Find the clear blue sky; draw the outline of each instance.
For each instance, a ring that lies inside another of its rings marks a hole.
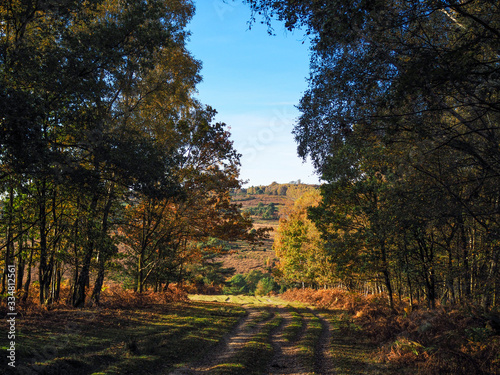
[[[274,24],[276,36],[268,36],[267,27],[258,23],[249,30],[250,8],[239,1],[205,0],[196,0],[196,14],[188,28],[192,32],[187,48],[203,65],[201,73],[203,81],[198,87],[198,97],[201,102],[218,110],[217,121],[225,122],[230,128],[235,148],[242,154],[241,179],[250,181],[247,185],[266,185],[273,182],[286,183],[297,179],[309,183],[318,183],[319,179],[310,163],[304,163],[297,155],[297,146],[291,133],[299,111],[295,108],[307,87],[306,79],[309,71],[309,45],[301,33],[287,33],[281,24]]]

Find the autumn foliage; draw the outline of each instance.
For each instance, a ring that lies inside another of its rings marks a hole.
[[[398,301],[394,310],[388,307],[386,295],[366,295],[348,292],[341,289],[294,289],[284,293],[283,298],[312,304],[323,309],[338,309],[347,311],[346,327],[359,327],[364,334],[368,334],[379,347],[377,355],[381,361],[387,361],[404,367],[415,366],[421,374],[494,374],[500,372],[500,319],[498,315],[486,315],[474,309],[454,309],[441,307],[431,310],[421,307],[411,311],[408,305]]]
[[[142,293],[138,293],[130,289],[124,289],[120,284],[112,283],[104,285],[101,297],[102,297],[99,308],[109,309],[132,308],[144,308],[156,305],[162,305],[175,302],[187,302],[189,289],[175,284],[169,285],[168,289],[161,292],[155,292],[151,290]],[[45,311],[64,309],[73,309],[71,302],[71,295],[69,286],[65,285],[61,287],[61,299],[48,306],[38,304],[38,297],[39,289],[35,288],[31,291],[30,296],[26,301],[19,303],[16,307],[19,313],[28,315],[44,313]],[[0,313],[7,313],[7,306],[3,301],[0,305]],[[91,291],[89,291],[87,297],[90,297]]]
[[[65,280],[70,282],[70,303],[76,307],[101,304],[105,283],[111,275],[139,293],[168,291],[170,284],[185,281],[187,266],[202,261],[206,246],[199,246],[213,239],[257,241],[265,232],[250,233],[251,222],[230,199],[229,192],[242,186],[239,177],[240,156],[234,148],[227,125],[215,121],[216,111],[193,97],[202,65],[187,51],[187,25],[194,14],[194,4],[187,0],[62,2],[56,6],[49,2],[9,0],[0,2],[0,208],[0,267],[2,271],[0,295],[6,294],[8,266],[16,266],[16,290],[22,300],[36,294],[40,305],[54,305],[66,300],[63,288]]]

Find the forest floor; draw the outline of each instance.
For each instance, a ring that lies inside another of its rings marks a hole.
[[[192,296],[190,302],[134,308],[108,309],[59,309],[28,314],[18,317],[16,337],[16,370],[10,373],[29,374],[208,374],[214,375],[231,374],[403,374],[403,371],[378,362],[375,355],[377,346],[358,330],[345,324],[342,311],[320,311],[306,305],[287,302],[275,297],[222,296]],[[3,355],[0,359],[0,373],[9,368]]]

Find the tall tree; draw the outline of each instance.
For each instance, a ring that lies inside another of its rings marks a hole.
[[[201,249],[196,245],[211,238],[227,240],[241,239],[255,242],[265,234],[263,230],[250,234],[251,220],[240,213],[239,206],[231,202],[229,193],[233,189],[241,187],[238,178],[239,156],[235,151],[224,124],[212,122],[215,112],[208,107],[207,109],[194,111],[190,120],[186,119],[188,131],[178,135],[182,145],[183,155],[178,171],[178,177],[183,186],[180,196],[170,198],[154,199],[144,196],[132,203],[126,212],[130,217],[120,231],[124,234],[124,241],[132,254],[133,263],[129,271],[134,276],[136,289],[142,293],[147,281],[158,290],[160,284],[167,285],[172,281],[182,281],[188,264],[202,261],[202,249],[206,256],[210,250],[218,251],[217,247]]]
[[[483,239],[480,251],[484,275],[498,275],[500,225],[498,212],[500,144],[498,96],[498,51],[500,39],[500,8],[498,2],[480,0],[466,1],[377,1],[247,0],[256,16],[260,12],[269,25],[273,17],[283,20],[288,29],[304,27],[312,42],[310,87],[303,97],[299,107],[302,114],[294,130],[300,156],[310,156],[325,180],[334,187],[343,178],[350,184],[361,187],[362,181],[375,177],[377,173],[390,177],[392,194],[386,195],[395,215],[385,217],[392,226],[403,229],[405,240],[394,244],[399,248],[393,255],[400,254],[414,266],[422,265],[423,269],[410,271],[413,278],[418,274],[421,282],[425,282],[431,306],[436,294],[437,277],[447,278],[450,284],[453,277],[438,274],[436,251],[446,249],[449,271],[459,264],[462,274],[470,274],[470,253],[464,241],[471,229]],[[368,160],[379,143],[383,144],[385,155],[397,155],[399,159],[390,159],[388,170],[385,158],[375,158],[371,174],[356,175],[358,160]],[[498,278],[484,276],[482,289],[476,292],[486,310],[491,304]],[[409,222],[399,213],[415,214],[415,221]],[[440,207],[436,198],[438,192],[446,204]],[[405,251],[412,251],[417,257],[406,257]],[[461,252],[454,250],[454,246],[461,246]]]
[[[276,255],[279,259],[279,263],[275,271],[281,282],[291,285],[306,285],[311,286],[330,285],[334,282],[336,275],[331,259],[325,249],[324,243],[320,237],[320,233],[312,221],[307,216],[308,208],[319,205],[321,198],[318,190],[313,190],[304,194],[296,200],[292,206],[283,211],[277,231],[273,247]]]
[[[200,118],[196,114],[201,105],[191,97],[199,80],[200,65],[185,49],[186,26],[194,12],[193,4],[187,0],[164,0],[144,1],[100,0],[89,2],[68,1],[62,2],[8,0],[0,4],[0,109],[1,113],[0,150],[1,179],[9,178],[34,186],[33,195],[37,208],[33,223],[38,230],[35,260],[39,258],[40,303],[50,302],[49,287],[57,271],[58,260],[53,257],[63,238],[72,240],[74,275],[72,303],[76,306],[83,306],[93,261],[97,256],[98,274],[94,295],[97,301],[107,255],[112,249],[111,235],[118,207],[116,202],[135,194],[158,199],[166,199],[180,193],[179,171],[185,157],[185,135]],[[63,222],[59,197],[69,191],[77,192],[78,196],[69,225]],[[12,257],[11,238],[9,233],[5,256]],[[21,194],[24,185],[16,183],[14,195]]]

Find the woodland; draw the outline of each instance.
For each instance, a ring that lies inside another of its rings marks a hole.
[[[251,211],[242,212],[230,194],[242,190],[238,177],[239,159],[225,124],[212,121],[216,111],[193,98],[202,65],[186,51],[187,25],[196,8],[188,0],[59,2],[10,0],[1,3],[0,65],[1,161],[2,295],[7,291],[7,266],[16,264],[16,287],[24,300],[36,284],[40,305],[58,301],[63,274],[71,290],[68,300],[74,307],[86,304],[86,293],[92,289],[90,303],[98,304],[105,275],[119,272],[138,293],[150,288],[158,291],[187,278],[187,265],[199,263],[206,255],[226,252],[218,241],[243,240],[254,242],[265,237],[267,229],[252,230]],[[293,282],[314,287],[342,284],[351,290],[375,283],[379,291],[386,291],[392,307],[394,295],[412,301],[424,299],[431,309],[440,303],[481,305],[486,312],[498,306],[500,285],[499,266],[500,224],[500,163],[498,98],[499,4],[494,1],[361,1],[245,1],[251,7],[253,22],[266,22],[272,35],[276,21],[290,29],[301,29],[312,41],[309,86],[299,105],[301,115],[294,130],[299,156],[311,158],[323,181],[319,193],[300,198],[279,230],[275,252],[298,259],[282,261],[277,273],[294,274]],[[296,199],[303,195],[299,182],[248,188],[248,194],[286,195]],[[277,219],[277,208],[265,207],[267,217]],[[305,261],[309,250],[322,259]]]
[[[271,34],[277,22],[283,22],[287,28],[303,30],[312,41],[309,86],[299,105],[301,113],[294,130],[300,156],[311,158],[323,181],[320,197],[309,198],[314,207],[298,207],[282,234],[280,249],[297,255],[294,267],[302,267],[302,280],[313,286],[329,284],[333,279],[341,280],[351,289],[362,288],[365,283],[380,282],[388,295],[390,306],[394,306],[393,296],[406,297],[411,301],[423,299],[431,309],[439,302],[454,305],[479,305],[486,311],[498,308],[500,287],[499,257],[500,235],[500,173],[499,90],[500,4],[493,0],[463,1],[291,1],[249,0],[256,21],[267,23]],[[320,249],[329,269],[311,273],[300,259],[300,246]],[[309,229],[313,223],[319,234]]]
[[[59,373],[68,368],[75,373],[162,373],[176,370],[209,352],[231,332],[248,338],[231,358],[213,355],[211,374],[266,373],[279,355],[302,358],[302,368],[321,374],[336,368],[339,373],[364,373],[368,364],[373,374],[387,369],[373,358],[373,343],[362,345],[369,336],[384,348],[379,357],[411,372],[420,364],[420,373],[493,374],[500,368],[500,271],[500,2],[492,0],[330,0],[240,0],[251,9],[250,26],[261,21],[272,35],[279,27],[299,31],[311,42],[309,85],[298,106],[300,113],[293,130],[300,158],[312,160],[322,183],[316,187],[295,182],[244,188],[239,176],[240,158],[226,124],[214,121],[216,110],[194,98],[202,66],[187,50],[188,24],[196,9],[192,0],[5,0],[0,2],[0,311],[7,311],[7,300],[14,298],[24,319],[18,319],[19,359],[34,373]],[[236,275],[219,260],[229,257],[237,261],[270,240],[259,269]],[[226,293],[189,300],[188,293]],[[278,292],[287,302],[272,302]],[[257,301],[268,307],[247,307]],[[41,346],[54,349],[40,354]],[[310,310],[312,305],[329,311]],[[55,336],[59,342],[46,345]],[[298,300],[308,305],[292,305]]]
[[[38,290],[39,304],[46,305],[59,301],[63,274],[70,287],[68,302],[74,307],[99,303],[104,279],[110,272],[120,271],[138,293],[149,287],[157,291],[166,289],[171,281],[181,281],[187,265],[200,259],[202,252],[219,252],[221,247],[202,244],[212,238],[253,241],[263,234],[258,231],[250,233],[251,223],[230,200],[229,190],[241,186],[238,179],[239,155],[234,148],[225,124],[213,122],[215,110],[193,99],[201,65],[186,49],[187,24],[194,12],[194,4],[185,0],[133,1],[13,1],[2,1],[0,8],[0,39],[1,187],[2,277],[0,294],[6,294],[7,266],[16,264],[16,287],[21,301],[27,299],[33,286]],[[91,289],[90,302],[85,298]]]

